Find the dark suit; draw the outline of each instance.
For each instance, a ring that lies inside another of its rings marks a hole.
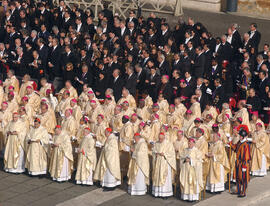
[[[62,71],[60,67],[61,48],[58,45],[55,49],[51,48],[48,58],[48,62],[52,62],[50,63],[54,66],[51,68],[48,67],[48,73],[50,80],[52,80],[56,77],[60,77],[62,73]]]
[[[150,74],[147,78],[148,81],[150,82],[146,84],[146,85],[148,89],[148,93],[151,97],[154,103],[155,102],[157,101],[158,94],[158,90],[160,83],[160,76],[157,74],[156,73],[154,77],[153,78]]]
[[[205,108],[205,106],[207,102],[207,95],[206,94],[202,94],[202,95],[199,100],[200,105],[201,109],[201,112],[203,112]]]
[[[194,75],[196,78],[201,77],[203,77],[205,64],[205,57],[203,53],[199,54],[201,55],[196,56],[193,67],[193,71]]]
[[[213,101],[215,106],[220,109],[221,112],[221,109],[223,102],[224,104],[225,95],[225,91],[223,86],[221,86],[217,88],[213,91],[212,96]]]
[[[250,39],[253,44],[254,44],[256,52],[258,51],[258,47],[261,39],[261,33],[256,30],[254,34]],[[251,37],[251,31],[250,31],[248,33]]]
[[[171,104],[173,100],[172,98],[173,96],[173,89],[170,83],[169,82],[165,84],[163,84],[160,86],[159,93],[162,93],[164,98],[168,101],[169,104]]]
[[[127,76],[126,79],[125,84],[125,88],[129,90],[130,94],[134,96],[135,98],[136,93],[137,77],[135,73],[134,72],[131,76]]]
[[[124,86],[124,80],[119,76],[117,80],[116,81],[114,80],[116,79],[112,78],[109,84],[109,86],[112,90],[113,88],[113,92],[115,99],[116,102],[121,98],[122,94],[122,90]]]
[[[137,86],[136,86],[139,93],[139,95],[140,93],[141,95],[146,88],[144,87],[146,87],[145,83],[146,77],[147,75],[146,70],[142,69],[141,73],[139,74],[137,74]]]
[[[159,66],[160,75],[162,76],[163,75],[169,75],[170,76],[171,75],[171,71],[169,62],[165,60],[162,64],[162,65]]]

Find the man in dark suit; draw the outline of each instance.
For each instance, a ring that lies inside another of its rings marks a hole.
[[[161,33],[159,39],[159,46],[165,47],[163,46],[166,45],[168,42],[169,37],[170,39],[171,33],[169,30],[169,25],[166,23],[165,23],[161,25]]]
[[[138,22],[138,20],[135,15],[136,15],[134,10],[130,10],[129,12],[129,16],[126,20],[126,27],[128,27],[128,23],[132,21],[133,23],[134,21],[134,27],[137,28]]]
[[[157,37],[156,32],[154,28],[149,28],[148,33],[148,35],[146,35],[146,39],[145,41],[148,47],[151,45],[157,45]]]
[[[49,53],[48,58],[48,67],[47,72],[49,76],[49,80],[52,81],[53,81],[55,77],[61,77],[62,73],[62,71],[60,67],[60,64],[61,50],[58,44],[58,39],[56,38],[54,38],[52,42],[52,46]]]
[[[180,54],[179,53],[175,53],[174,56],[174,60],[172,64],[172,71],[176,70],[181,71],[181,67]]]
[[[197,96],[198,100],[199,104],[200,102],[201,112],[205,111],[204,110],[207,102],[207,98],[206,94],[203,93],[201,89],[200,90],[199,88],[195,90],[195,95]]]
[[[77,59],[75,55],[71,50],[70,45],[66,45],[68,46],[65,46],[65,53],[63,53],[61,59],[62,59],[61,64],[61,68],[64,69],[67,63],[72,63],[75,68],[77,65]]]
[[[142,68],[146,68],[148,61],[151,60],[150,57],[149,51],[146,49],[145,48],[142,52],[142,56],[143,58],[141,62],[140,63]]]
[[[28,73],[27,68],[27,66],[29,62],[26,62],[25,56],[23,50],[22,46],[21,48],[20,46],[18,49],[17,47],[16,54],[17,52],[16,56],[13,61],[13,67],[15,68],[15,72],[18,76],[22,77],[26,74]]]
[[[266,86],[270,86],[270,83],[269,78],[266,77],[266,72],[264,71],[260,71],[259,75],[260,83],[259,81],[259,86],[258,90],[259,96],[263,102],[264,101],[267,99],[267,93],[265,91]]]
[[[113,89],[113,93],[115,98],[115,100],[117,103],[119,99],[120,99],[122,95],[122,90],[124,86],[124,81],[120,76],[120,71],[119,69],[115,69],[113,72],[113,77],[110,82],[109,85],[110,88]]]
[[[126,75],[125,85],[124,87],[129,90],[130,94],[135,97],[136,93],[137,77],[135,73],[134,74],[134,70],[133,67],[129,66],[131,67],[128,67],[126,72],[127,76]]]
[[[215,106],[220,109],[220,112],[222,108],[222,104],[226,101],[225,98],[225,93],[224,88],[221,83],[221,80],[219,78],[214,80],[215,89],[212,93],[212,99],[214,103]]]
[[[250,31],[248,33],[250,37],[251,42],[255,45],[255,52],[259,51],[258,50],[258,48],[261,38],[261,33],[257,31],[257,25],[256,23],[252,23],[250,26]]]
[[[38,53],[42,61],[43,62],[47,62],[48,54],[48,48],[45,44],[45,41],[41,38],[39,38],[37,42],[38,46],[39,46],[38,51]]]
[[[171,70],[170,65],[168,61],[166,61],[165,56],[162,54],[158,56],[159,68],[158,66],[161,77],[163,75],[169,75],[170,77],[171,73]]]
[[[75,77],[76,85],[77,90],[78,88],[78,93],[81,93],[83,90],[83,85],[86,84],[90,87],[93,88],[93,78],[92,74],[89,70],[87,65],[85,64],[83,64],[81,69],[77,76]]]
[[[154,68],[153,66],[150,70],[150,74],[148,76],[145,81],[148,92],[148,93],[151,97],[154,103],[155,102],[157,101],[158,93],[158,89],[160,85],[160,80],[161,82],[160,76],[157,74],[155,66]]]
[[[74,23],[69,11],[66,11],[64,15],[63,23],[62,24],[62,28],[67,32],[69,31],[69,27],[72,26],[74,26]]]
[[[203,95],[206,94],[206,87],[203,81],[203,78],[198,78],[196,82],[196,85],[194,87],[195,91],[194,91],[195,93],[196,89],[200,89]]]
[[[204,76],[207,76],[211,69],[211,64],[213,56],[213,52],[210,50],[210,46],[207,44],[205,44],[204,47],[205,63],[204,70]]]
[[[137,75],[136,73],[137,77],[137,84],[136,88],[138,91],[139,99],[140,97],[143,93],[145,90],[146,84],[145,86],[146,75],[147,75],[145,70],[143,70],[141,66],[138,63],[136,66],[135,64],[135,68]]]
[[[232,56],[232,47],[227,41],[227,36],[225,35],[224,34],[221,38],[221,44],[218,57],[220,63],[224,61],[225,60],[230,61]]]
[[[169,104],[173,103],[173,98],[172,100],[173,94],[173,89],[170,83],[169,82],[169,76],[167,75],[163,75],[161,78],[161,84],[159,90],[159,92],[158,93],[163,95],[163,97],[167,100]]]
[[[86,31],[87,33],[87,29],[86,25],[82,23],[82,21],[81,17],[77,17],[75,21],[75,29],[76,33],[80,35],[85,33]]]
[[[205,57],[204,55],[201,47],[197,47],[196,49],[196,53],[197,55],[194,62],[193,63],[193,71],[194,75],[196,78],[201,77],[202,77],[204,73],[205,61]]]

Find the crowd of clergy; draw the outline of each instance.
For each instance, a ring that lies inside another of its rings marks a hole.
[[[269,132],[256,113],[250,118],[244,101],[239,101],[237,111],[232,113],[228,103],[224,103],[220,112],[208,102],[203,112],[195,94],[191,99],[191,105],[188,110],[180,98],[176,98],[173,104],[169,104],[160,93],[157,102],[153,103],[152,98],[148,95],[137,101],[125,87],[122,91],[122,96],[116,103],[112,89],[106,89],[105,101],[98,100],[91,88],[85,86],[82,93],[78,96],[77,92],[68,80],[65,85],[57,95],[53,95],[51,84],[42,79],[40,90],[34,90],[32,81],[25,75],[21,85],[10,69],[7,79],[1,84],[0,139],[0,148],[3,154],[5,172],[20,174],[25,172],[31,176],[43,177],[48,173],[53,181],[62,182],[70,180],[74,171],[76,184],[91,185],[98,181],[105,190],[111,190],[127,181],[128,191],[131,195],[145,195],[149,190],[154,197],[168,198],[179,191],[182,200],[195,201],[201,199],[201,192],[205,190],[215,194],[225,190],[225,183],[229,181],[236,182],[238,186],[236,192],[241,197],[245,196],[246,187],[251,175],[258,176],[266,176],[270,161]]]

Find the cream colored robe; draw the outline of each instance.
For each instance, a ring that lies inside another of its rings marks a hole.
[[[174,144],[174,148],[176,152],[176,158],[179,159],[180,159],[180,157],[184,151],[188,146],[188,142],[186,138],[184,137],[183,136],[181,140],[177,140],[172,144]]]
[[[97,118],[99,114],[105,115],[104,114],[104,112],[101,105],[98,105],[93,111],[92,109],[88,116],[90,117],[88,118],[94,122],[92,123],[90,123],[91,130],[95,130],[94,129],[95,124],[97,124]]]
[[[37,115],[37,116],[41,121],[41,126],[42,126],[47,129],[47,132],[51,134],[54,134],[54,130],[56,125],[56,119],[54,115],[50,115],[52,114],[48,111],[46,113]]]
[[[105,104],[103,105],[103,109],[105,116],[106,121],[109,122],[114,114],[114,109],[116,105],[112,102],[109,104]]]
[[[91,102],[88,98],[88,102],[86,102],[85,109],[86,110],[82,110],[84,114],[88,114],[87,115],[91,113],[93,109],[92,109],[91,105],[90,101]],[[94,96],[92,100],[95,100],[97,105],[101,105],[100,104],[99,100],[95,97]]]
[[[19,107],[19,106],[16,100],[15,101],[15,97],[13,100],[7,102],[8,104],[8,109],[13,115],[13,113],[18,111]]]
[[[121,113],[120,113],[116,115],[113,115],[110,121],[110,126],[112,127],[113,131],[120,132],[123,126],[122,119],[123,114]]]
[[[33,88],[33,82],[32,81],[28,81],[23,83],[22,84],[20,88],[19,95],[19,97],[20,101],[22,97],[26,96],[26,90],[27,86],[32,86]]]
[[[161,122],[160,124],[159,120],[156,120],[152,121],[152,122],[150,126],[151,131],[149,139],[149,141],[153,141],[154,142],[158,141],[160,130],[161,126]]]
[[[29,144],[27,149],[26,156],[26,161],[25,166],[28,170],[28,172],[42,172],[47,170],[47,157],[48,147],[50,136],[47,131],[44,127],[41,126],[38,128],[31,127],[29,132],[26,137],[26,141],[30,141],[29,140],[33,141],[40,140],[41,142],[42,143],[33,142]]]
[[[63,165],[64,159],[65,156],[68,159],[69,163],[69,174],[70,176],[73,168],[73,160],[72,147],[70,139],[70,137],[67,132],[62,130],[63,131],[59,134],[61,135],[54,135],[53,139],[53,143],[55,144],[59,144],[59,147],[56,147],[52,148],[50,165],[49,167],[49,171],[51,175],[51,177],[56,179],[60,177]]]
[[[188,137],[188,132],[191,127],[192,126],[194,122],[194,118],[189,118],[191,119],[184,118],[182,129],[183,130],[186,137]]]
[[[78,94],[76,89],[75,89],[72,85],[70,89],[62,88],[59,92],[60,95],[58,97],[58,101],[60,102],[62,98],[63,93],[67,90],[70,92],[70,96],[69,96],[72,100],[73,98],[77,99],[78,98]]]
[[[133,139],[134,134],[132,124],[129,120],[126,124],[124,124],[120,132],[120,139],[119,150],[121,151],[125,151],[125,147],[128,146],[129,148]]]
[[[230,109],[225,109],[227,110],[222,110],[222,111],[217,117],[217,122],[222,123],[223,122],[223,118],[225,114],[228,114],[230,119],[232,117],[232,113]]]
[[[70,136],[71,138],[71,136],[75,136],[77,132],[79,125],[79,123],[75,120],[73,116],[69,116],[68,118],[64,118],[61,125],[62,125],[62,129],[66,131]]]
[[[137,108],[137,111],[136,112],[139,117],[143,119],[142,120],[146,122],[147,121],[150,119],[151,113],[149,112],[149,108],[145,106],[142,108]]]
[[[192,149],[188,148],[186,148],[180,158],[181,159],[180,166],[180,179],[181,193],[187,195],[192,194],[196,194],[200,193],[203,189],[204,185],[203,183],[202,166],[202,154],[199,149],[194,146]],[[190,158],[191,162],[190,163],[186,162],[185,161],[186,158]]]
[[[33,108],[35,112],[39,112],[38,111],[40,107],[40,104],[41,100],[39,95],[37,93],[33,92],[32,94],[26,96],[29,98],[28,104],[31,105],[32,105]]]
[[[128,185],[136,184],[135,183],[136,179],[138,172],[138,171],[140,168],[145,177],[145,182],[148,186],[149,182],[149,175],[150,169],[148,153],[148,148],[147,144],[143,138],[141,138],[138,143],[135,144],[134,152],[132,154],[131,161],[130,159],[128,173],[127,172],[128,179]]]
[[[67,109],[71,107],[70,105],[71,97],[69,97],[65,99],[61,99],[61,101],[59,101],[59,103],[56,108],[56,110],[55,108],[56,112],[58,112],[64,114],[66,109]]]
[[[242,123],[243,125],[247,125],[249,130],[250,130],[249,118],[249,114],[246,108],[243,108],[239,110],[235,113],[234,118],[235,120],[240,117],[241,119],[242,117]]]
[[[127,115],[127,116],[131,117],[131,116],[134,112],[134,110],[133,109],[129,107],[127,110],[122,110],[122,112],[123,116]]]
[[[4,82],[3,85],[5,88],[5,92],[8,93],[8,90],[9,86],[13,86],[14,87],[14,91],[18,93],[19,91],[19,80],[15,77],[17,76],[12,76],[11,78],[7,78]]]
[[[97,180],[102,181],[104,177],[106,170],[108,169],[113,176],[114,177],[118,180],[121,180],[120,163],[119,151],[118,146],[118,141],[117,137],[113,134],[111,134],[107,139],[105,142],[105,144],[104,148],[103,148],[98,162],[96,168],[94,175],[94,179]]]
[[[41,87],[39,91],[40,97],[41,98],[46,97],[46,92],[49,88],[51,91],[52,87],[52,84],[48,83],[47,83],[42,87]]]
[[[29,120],[30,125],[33,125],[34,117],[36,116],[36,112],[35,112],[33,107],[31,107],[33,106],[27,103],[25,106],[26,114]]]
[[[198,102],[196,102],[192,104],[190,108],[190,109],[192,112],[192,116],[194,119],[197,118],[201,118],[201,112],[200,103]]]
[[[148,95],[145,99],[145,106],[150,109],[151,108],[152,108],[153,103],[152,98]]]
[[[205,119],[206,119],[207,115],[210,114],[212,115],[213,119],[214,123],[215,122],[218,115],[217,111],[215,107],[211,106],[209,110],[207,110],[205,109],[202,114],[202,118]]]
[[[125,101],[128,101],[129,105],[129,107],[133,110],[135,110],[137,106],[136,107],[136,102],[133,96],[129,94],[127,97],[123,97],[118,100],[117,104],[120,105]]]
[[[210,165],[209,169],[209,173],[208,175],[210,184],[216,184],[220,182],[221,181],[220,166],[221,164],[224,168],[224,179],[225,181],[228,171],[229,173],[230,166],[228,158],[223,142],[220,140],[219,140],[216,142],[211,144],[209,148],[209,153],[213,154],[215,156],[210,158],[209,159]]]
[[[255,144],[252,144],[251,149],[251,155],[252,159],[251,164],[251,171],[256,171],[261,169],[262,165],[262,155],[265,155],[266,159],[266,167],[268,170],[270,163],[270,146],[269,139],[265,131],[261,130],[260,131],[256,131],[252,134],[252,138],[254,142],[255,140]]]
[[[78,145],[79,143],[80,145],[80,143],[82,140],[84,136],[84,131],[86,127],[87,129],[88,125],[86,124],[82,124],[84,125],[79,125],[76,135]]]
[[[103,146],[106,140],[105,131],[108,126],[107,122],[103,121],[102,120],[101,124],[98,124],[98,123],[94,126],[94,130],[93,131],[96,136],[96,140],[100,142]]]
[[[261,123],[262,125],[262,129],[265,130],[265,126],[262,120],[261,119],[257,119],[257,120],[255,123],[252,119],[250,122],[250,132],[255,132],[256,130],[256,125],[257,123]]]
[[[0,150],[1,152],[4,148],[6,140],[4,133],[5,129],[8,124],[12,119],[12,113],[7,110],[3,111],[2,109],[0,112],[0,121],[1,119],[0,126]]]
[[[150,141],[149,137],[150,139],[151,129],[147,124],[143,129],[143,130],[140,131],[140,133],[141,137],[145,139],[147,142],[148,143],[150,143],[151,139]]]
[[[4,135],[6,139],[6,144],[4,158],[4,167],[8,169],[16,169],[18,165],[18,163],[20,156],[20,146],[25,152],[25,141],[26,131],[25,124],[21,121],[19,120],[15,122],[13,121],[9,122],[4,132]],[[15,131],[19,134],[17,135],[7,135],[7,132],[11,131],[9,132],[15,132]]]
[[[176,127],[180,129],[181,128],[182,128],[183,123],[184,119],[183,116],[179,116],[176,112],[171,113],[167,114],[167,123],[171,128]]]
[[[94,172],[96,167],[97,158],[96,155],[95,140],[94,140],[92,135],[90,134],[83,138],[80,144],[79,148],[85,152],[83,153],[79,153],[78,158],[77,170],[75,178],[75,180],[82,182],[87,180],[89,176],[91,171]]]
[[[72,115],[76,121],[77,122],[79,122],[83,115],[82,114],[81,108],[77,105],[74,105],[76,106],[72,107],[71,106],[72,112],[73,110]]]
[[[167,101],[168,100],[163,100],[159,102],[158,101],[159,109],[158,113],[160,116],[160,121],[164,124],[168,123],[167,122],[167,118],[166,117],[169,113],[169,105]]]
[[[2,105],[2,103],[4,100],[4,89],[1,85],[0,88],[0,105]]]
[[[131,122],[132,124],[133,132],[134,134],[139,131],[139,127],[140,121],[141,120],[137,119],[136,122]]]
[[[180,103],[179,105],[175,106],[175,112],[176,112],[178,116],[183,117],[184,117],[185,112],[186,114],[187,108],[183,105],[185,104]]]
[[[86,110],[86,106],[88,101],[89,101],[88,95],[88,91],[86,92],[82,92],[78,98],[79,103],[78,101],[80,108],[81,106],[81,110],[84,111]],[[90,89],[89,90],[90,92]],[[92,92],[92,89],[91,90]]]
[[[172,182],[174,182],[174,176],[176,169],[176,161],[175,152],[173,144],[166,140],[165,140],[161,143],[162,142],[157,142],[154,147],[153,150],[153,167],[152,176],[153,186],[159,187],[164,185],[165,184],[168,172],[168,168],[167,164],[171,167],[172,171]],[[164,157],[158,154],[160,153],[164,153]]]

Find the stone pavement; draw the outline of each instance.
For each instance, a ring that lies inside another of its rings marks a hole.
[[[208,206],[212,205],[225,206],[256,206],[254,205],[266,206],[270,205],[270,174],[268,171],[268,175],[264,177],[260,177],[252,178],[248,186],[247,195],[245,198],[239,198],[235,195],[229,194],[228,190],[224,192],[219,195],[216,195],[210,198],[195,204],[195,206]]]

